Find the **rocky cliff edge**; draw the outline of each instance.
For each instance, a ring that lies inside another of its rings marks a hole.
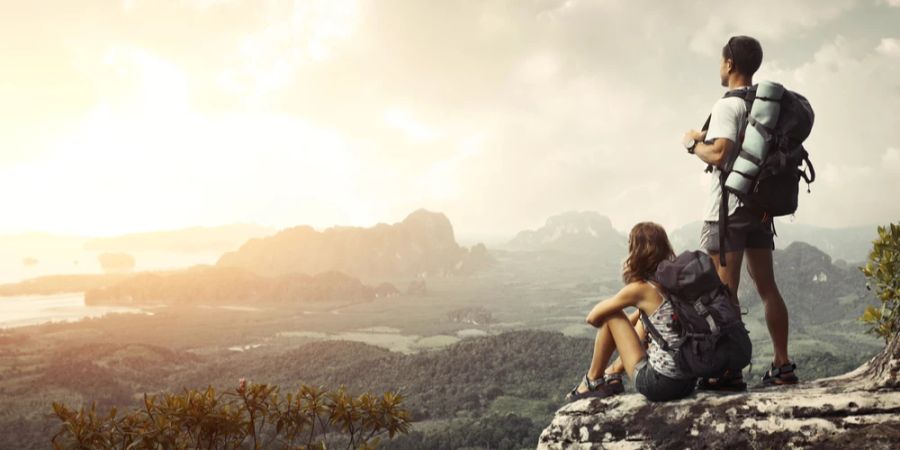
[[[565,405],[559,409],[549,426],[540,435],[537,449],[698,449],[747,448],[900,449],[900,390],[897,376],[900,365],[895,353],[900,349],[896,338],[884,353],[853,372],[841,376],[788,386],[762,389],[751,389],[747,392],[729,395],[701,392],[679,401],[664,403],[651,403],[639,394],[620,395],[604,399],[585,399]]]

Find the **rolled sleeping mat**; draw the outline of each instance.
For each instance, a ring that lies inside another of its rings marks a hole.
[[[756,177],[759,172],[760,168],[757,162],[763,160],[766,152],[766,143],[764,138],[756,128],[749,125],[745,131],[744,141],[741,146],[741,151],[748,154],[739,154],[732,165],[731,170],[726,180],[725,186],[728,190],[737,194],[748,194]],[[748,156],[757,158],[757,161],[753,161]]]
[[[738,158],[732,166],[732,170],[729,174],[726,180],[726,189],[732,192],[744,194],[749,192],[759,170],[758,166],[748,160],[743,158]]]
[[[784,91],[783,86],[777,83],[769,81],[763,81],[758,84],[756,95],[756,99],[763,100],[760,102],[754,101],[751,110],[751,114],[758,122],[767,127],[774,127],[777,123],[780,110],[780,101]]]
[[[744,159],[755,164],[757,162],[752,159],[755,158],[760,161],[764,159],[767,153],[767,147],[765,139],[758,129],[757,129],[749,125],[745,131],[744,139],[740,149],[748,155],[738,155],[738,159]]]
[[[732,166],[732,171],[726,179],[725,188],[737,194],[748,194],[760,169],[759,166],[765,158],[768,151],[768,143],[762,133],[755,127],[748,124],[741,147],[742,154],[739,154]],[[755,99],[749,114],[752,120],[768,128],[774,128],[778,121],[780,110],[780,100],[784,90],[783,86],[777,83],[766,81],[758,83]]]
[[[740,158],[733,163],[735,164],[731,166],[731,171],[736,172],[748,178],[756,178],[756,176],[759,172],[759,167],[751,161],[745,158]]]

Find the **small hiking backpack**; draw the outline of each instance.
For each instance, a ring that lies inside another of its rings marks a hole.
[[[738,151],[731,155],[720,175],[720,184],[722,191],[719,220],[719,232],[720,264],[725,265],[724,249],[728,220],[728,195],[736,195],[747,209],[761,218],[764,222],[776,217],[794,214],[798,205],[799,181],[806,180],[808,193],[809,186],[815,179],[815,171],[803,143],[810,133],[814,122],[814,113],[807,99],[798,93],[786,89],[778,83],[764,81],[748,88],[729,91],[723,97],[739,97],[745,101],[747,112],[742,134],[738,138]],[[804,162],[809,171],[799,169]],[[703,130],[708,128],[709,122],[708,118]]]
[[[719,377],[728,369],[738,373],[751,362],[752,346],[748,333],[741,319],[740,309],[732,300],[730,290],[721,281],[709,255],[701,251],[685,251],[673,260],[662,261],[658,266],[654,279],[666,292],[673,307],[673,316],[668,327],[684,338],[679,348],[672,348],[645,314],[641,313],[641,319],[650,336],[662,350],[671,353],[675,362],[682,371],[694,377]]]

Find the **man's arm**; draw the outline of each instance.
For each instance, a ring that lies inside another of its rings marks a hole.
[[[728,99],[720,99],[713,107],[710,117],[708,129],[702,132],[690,130],[685,134],[683,139],[686,147],[692,138],[696,142],[693,153],[704,162],[721,169],[728,159],[730,153],[735,146],[739,130],[739,124],[742,118],[741,106],[744,105],[738,99],[730,98]]]
[[[717,138],[708,144],[702,140],[706,134],[691,130],[695,137],[696,144],[694,148],[694,154],[704,162],[721,169],[734,145],[732,140],[725,138]]]

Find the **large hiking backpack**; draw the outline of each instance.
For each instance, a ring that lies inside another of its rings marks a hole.
[[[748,333],[741,319],[740,309],[732,300],[730,290],[721,281],[710,257],[702,251],[685,251],[673,260],[664,261],[659,264],[654,279],[665,291],[673,307],[673,316],[668,326],[675,332],[684,338],[676,349],[670,346],[645,314],[641,313],[641,319],[650,336],[662,350],[671,353],[680,370],[694,377],[719,377],[728,369],[734,372],[739,372],[750,363],[752,348]]]
[[[736,195],[747,209],[765,221],[794,213],[798,205],[799,181],[806,180],[808,193],[810,185],[815,179],[815,171],[803,143],[810,133],[814,122],[814,113],[807,99],[798,93],[786,89],[778,83],[765,81],[749,88],[729,91],[723,97],[741,97],[747,104],[743,133],[738,138],[739,151],[732,154],[721,172],[719,181],[722,189],[719,222],[720,263],[725,266],[724,247],[727,232],[728,214],[728,195]],[[804,162],[809,171],[800,168]],[[703,128],[708,128],[709,118]]]

